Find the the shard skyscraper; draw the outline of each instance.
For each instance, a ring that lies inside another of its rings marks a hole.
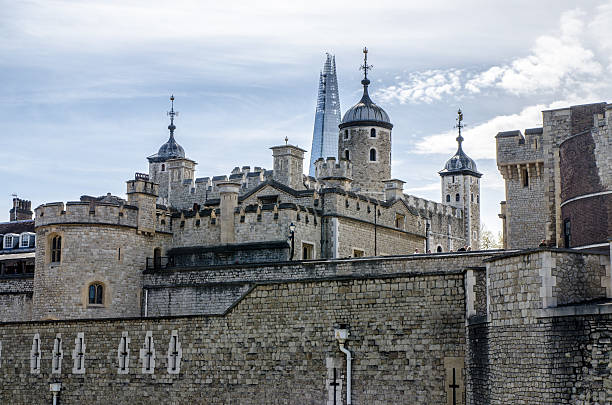
[[[339,126],[341,119],[341,115],[336,71],[335,56],[328,54],[323,70],[320,74],[318,97],[315,118],[309,173],[310,177],[315,175],[315,167],[314,162],[320,158],[333,157],[337,158]]]

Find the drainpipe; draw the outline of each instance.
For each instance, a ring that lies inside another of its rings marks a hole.
[[[377,213],[378,209],[377,208],[378,206],[375,202],[374,204],[374,256],[377,256]]]
[[[147,317],[148,315],[148,289],[146,289],[144,290],[145,294],[145,298],[144,313],[144,317]]]
[[[50,391],[52,392],[53,396],[53,405],[57,405],[57,396],[61,389],[61,383],[57,382],[53,383],[50,383]]]
[[[335,337],[339,343],[339,348],[346,356],[346,371],[347,375],[346,384],[347,395],[346,404],[351,405],[351,365],[352,359],[351,352],[345,348],[345,343],[347,339],[349,334],[347,329],[335,329]]]
[[[321,207],[321,211],[320,224],[321,228],[320,247],[320,259],[323,259],[325,255],[324,254],[324,240],[325,242],[324,233],[324,217],[325,213],[324,208],[325,203],[324,202],[324,195],[322,192],[320,195]],[[315,214],[316,216],[316,211]]]

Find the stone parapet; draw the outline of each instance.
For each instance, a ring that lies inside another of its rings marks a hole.
[[[137,228],[138,224],[138,208],[130,205],[118,205],[103,203],[68,202],[65,204],[62,202],[55,202],[41,205],[35,209],[36,216],[35,221],[36,228],[49,225],[60,224],[98,224],[122,226],[128,227]]]

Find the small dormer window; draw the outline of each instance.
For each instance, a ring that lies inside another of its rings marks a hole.
[[[22,248],[26,248],[30,247],[30,235],[28,234],[22,234],[21,237],[20,247]]]
[[[4,240],[4,249],[12,249],[13,247],[13,236],[11,235],[5,235]]]
[[[372,138],[376,138],[376,129],[374,128],[373,127],[370,131],[370,137]]]

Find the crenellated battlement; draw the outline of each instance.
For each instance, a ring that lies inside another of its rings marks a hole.
[[[407,205],[414,208],[418,210],[423,210],[429,213],[438,215],[442,215],[457,218],[463,218],[463,214],[461,210],[452,206],[407,194],[404,194],[404,199]]]
[[[101,224],[118,225],[132,227],[137,227],[138,223],[138,208],[127,204],[120,205],[105,203],[99,203],[74,201],[65,203],[61,202],[54,202],[41,205],[35,209],[35,226],[37,227],[58,224]]]
[[[343,178],[352,179],[352,164],[350,161],[343,159],[338,160],[334,157],[327,157],[326,159],[320,158],[315,163],[315,174],[317,179]]]
[[[532,128],[526,129],[524,134],[519,130],[500,132],[496,135],[497,155],[497,162],[498,166],[509,164],[518,164],[533,163],[543,161],[544,157],[543,144],[543,128]]]

